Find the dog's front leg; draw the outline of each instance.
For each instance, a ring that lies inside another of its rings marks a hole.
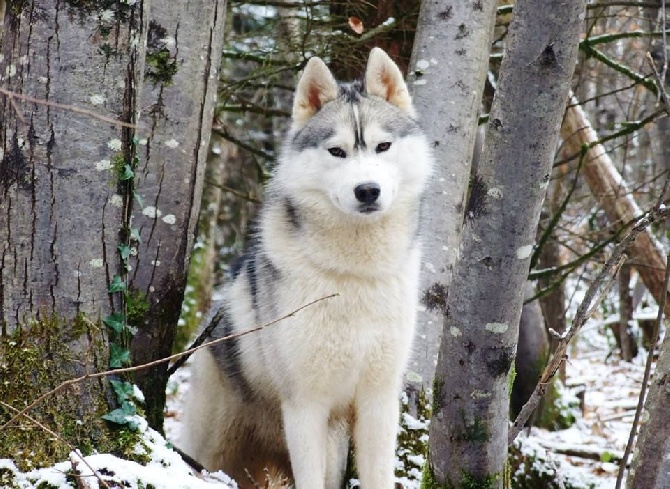
[[[282,407],[284,427],[296,489],[324,489],[326,470],[326,459],[328,439],[328,411],[318,404],[301,399],[299,403],[284,403]]]
[[[399,412],[399,401],[395,390],[376,385],[368,389],[362,389],[357,396],[356,403],[356,418],[354,430],[354,438],[356,458],[356,464],[362,489],[390,489],[394,487],[394,479],[395,445],[396,441]]]

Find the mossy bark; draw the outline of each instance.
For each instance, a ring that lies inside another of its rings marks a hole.
[[[133,122],[135,111],[132,94],[137,84],[135,73],[142,70],[142,57],[137,47],[144,44],[143,2],[130,4],[111,0],[79,2],[48,0],[10,2],[5,13],[0,66],[3,87],[18,95],[11,99],[5,96],[0,111],[0,325],[0,399],[7,405],[0,407],[0,426],[39,396],[69,379],[108,368],[108,347],[106,331],[101,321],[118,305],[107,289],[120,264],[117,247],[123,220],[117,176],[111,163],[117,153],[122,152],[130,130],[113,121]],[[103,378],[74,384],[41,402],[28,413],[63,438],[57,441],[24,417],[3,428],[0,438],[0,457],[13,457],[20,466],[48,464],[68,453],[66,442],[85,451],[114,449],[114,440],[100,416],[109,410],[112,400]]]

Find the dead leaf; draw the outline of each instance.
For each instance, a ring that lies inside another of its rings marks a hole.
[[[348,18],[348,23],[352,30],[357,34],[362,34],[364,30],[363,23],[359,18],[353,16]]]

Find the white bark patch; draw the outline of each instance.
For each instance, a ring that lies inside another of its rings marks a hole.
[[[516,252],[517,258],[520,259],[525,259],[531,256],[533,250],[533,246],[532,244],[530,245],[526,245],[518,248]]]
[[[5,76],[8,78],[10,78],[16,74],[17,70],[16,65],[12,64],[9,64],[5,69]]]
[[[168,224],[172,225],[176,223],[176,216],[172,214],[167,214],[169,215],[165,215],[162,219],[166,224]]]
[[[173,149],[179,146],[180,143],[173,138],[165,142],[165,145],[172,149]]]
[[[160,266],[161,262],[160,260],[152,260],[151,264],[156,267]]]
[[[159,209],[153,206],[147,206],[142,210],[142,214],[149,218],[150,218],[154,219],[159,217],[163,214],[162,213]]]
[[[471,394],[472,399],[475,399],[490,398],[492,393],[479,390],[474,390]]]
[[[425,269],[431,272],[432,273],[436,273],[436,269],[434,265],[432,263],[426,262],[424,264]]]
[[[450,334],[454,337],[458,337],[462,336],[462,332],[459,328],[452,326],[450,329]]]
[[[103,171],[110,170],[113,166],[110,160],[101,160],[95,163],[95,169],[98,171]]]
[[[138,144],[142,146],[146,146],[148,142],[148,140],[147,138],[143,138],[138,141]]]
[[[418,79],[413,82],[413,85],[425,85],[427,84],[427,80],[425,79]]]
[[[488,323],[484,326],[486,330],[497,334],[501,334],[507,331],[508,327],[508,323]]]
[[[109,201],[111,205],[118,208],[122,208],[123,206],[123,196],[122,196],[118,194],[115,194],[110,197]]]
[[[115,18],[115,13],[113,10],[108,9],[104,10],[100,13],[100,21],[106,23],[112,22]]]
[[[487,192],[487,195],[498,200],[502,199],[503,195],[503,193],[501,189],[493,187],[494,188],[490,188]]]
[[[122,142],[118,139],[114,139],[110,140],[107,144],[108,148],[112,150],[113,151],[120,151],[122,147]]]
[[[94,268],[102,268],[104,264],[104,262],[102,258],[97,258],[90,260],[89,265]]]
[[[429,61],[424,59],[419,59],[416,64],[416,68],[420,70],[424,70],[428,68],[430,66],[430,62]]]
[[[105,103],[106,99],[103,95],[97,94],[94,95],[92,95],[89,99],[90,103],[94,106],[99,106]]]

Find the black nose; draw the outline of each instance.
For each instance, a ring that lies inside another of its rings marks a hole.
[[[355,187],[354,192],[356,199],[360,202],[366,204],[371,204],[375,202],[378,198],[381,192],[381,188],[377,183],[373,182],[366,182]]]

